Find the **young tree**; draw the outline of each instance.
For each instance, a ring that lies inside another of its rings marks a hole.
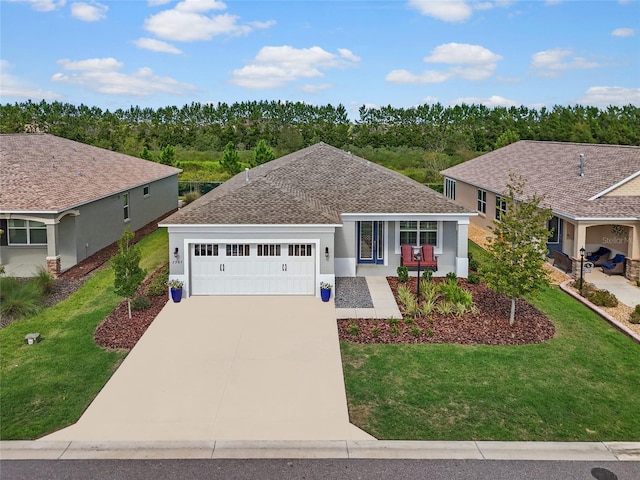
[[[275,157],[274,151],[268,146],[264,140],[260,140],[257,145],[255,149],[255,161],[254,159],[256,165],[260,165],[268,162],[274,159]]]
[[[160,156],[160,163],[164,164],[165,165],[173,165],[173,164],[175,160],[175,150],[173,146],[169,145],[166,145],[162,150]]]
[[[127,298],[129,319],[131,316],[131,298],[135,293],[137,288],[143,280],[145,276],[145,272],[139,265],[141,258],[141,254],[139,250],[133,243],[134,235],[128,225],[118,243],[118,252],[112,259],[112,265],[114,272],[114,288],[116,293]]]
[[[239,155],[237,151],[233,142],[228,142],[223,153],[223,158],[221,162],[221,167],[227,172],[232,175],[236,175],[242,171],[242,167],[239,160]]]
[[[552,215],[550,210],[540,206],[542,198],[535,195],[525,199],[523,191],[525,184],[524,180],[514,175],[510,175],[510,182],[507,186],[507,192],[501,197],[506,203],[506,212],[502,213],[491,229],[495,236],[490,241],[487,249],[492,259],[482,271],[486,284],[498,293],[504,294],[511,299],[510,325],[514,325],[516,300],[548,284],[547,272],[543,267],[547,251],[546,242],[550,234],[547,228],[547,223]]]
[[[150,152],[146,146],[145,145],[139,154],[139,157],[146,160],[152,161],[152,156]]]

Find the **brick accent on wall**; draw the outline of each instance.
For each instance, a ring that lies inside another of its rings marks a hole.
[[[57,278],[61,272],[61,261],[60,256],[55,256],[57,257],[48,257],[46,258],[47,266],[47,271],[52,274],[54,278]]]
[[[625,277],[630,280],[633,281],[640,279],[640,259],[632,259],[627,257],[625,261]]]

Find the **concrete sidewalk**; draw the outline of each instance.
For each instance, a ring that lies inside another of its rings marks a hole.
[[[219,441],[143,442],[11,441],[0,442],[0,460],[24,460],[31,459],[54,460],[106,459],[167,459],[274,458],[397,459],[543,460],[550,461],[640,461],[640,442],[505,442],[483,441],[392,441],[343,440],[339,441]]]

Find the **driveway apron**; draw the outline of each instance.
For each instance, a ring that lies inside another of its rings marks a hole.
[[[315,297],[273,296],[204,297],[190,297],[179,303],[168,303],[77,423],[43,438],[47,440],[116,441],[245,440],[316,440],[373,439],[368,434],[349,423],[334,307],[332,302],[324,303]]]

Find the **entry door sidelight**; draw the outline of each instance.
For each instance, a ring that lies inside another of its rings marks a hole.
[[[358,263],[384,264],[384,221],[362,221],[358,223]]]

